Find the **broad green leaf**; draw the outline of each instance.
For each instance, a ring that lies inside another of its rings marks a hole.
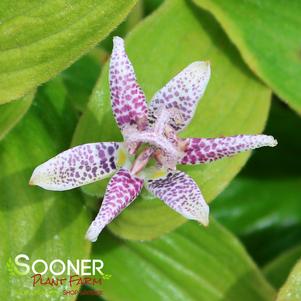
[[[282,0],[277,1],[271,0],[250,0],[246,1],[226,0],[194,0],[194,2],[212,13],[221,24],[223,28],[240,51],[244,59],[253,71],[265,82],[284,100],[294,109],[301,114],[301,88],[300,84],[301,70],[301,57],[300,34],[301,20],[300,16],[301,10],[301,2],[298,0],[292,0],[288,1]]]
[[[144,6],[142,0],[138,0],[136,4],[131,11],[125,20],[104,39],[99,45],[99,47],[104,48],[106,51],[111,52],[112,50],[112,39],[114,36],[118,36],[123,37],[129,32],[142,20],[144,11]]]
[[[39,89],[35,101],[26,115],[19,123],[0,143],[0,164],[1,168],[0,179],[0,260],[1,264],[0,275],[0,300],[36,300],[41,298],[45,300],[74,300],[76,296],[72,297],[64,297],[62,290],[38,286],[34,288],[31,280],[32,273],[24,276],[17,275],[13,263],[15,256],[21,253],[29,255],[31,264],[35,259],[42,259],[49,263],[56,258],[65,261],[69,259],[74,260],[86,257],[90,250],[90,245],[84,238],[85,232],[89,222],[89,213],[83,205],[83,199],[79,190],[75,190],[67,192],[59,192],[47,191],[37,187],[28,186],[28,182],[34,168],[41,163],[68,147],[76,120],[75,115],[72,111],[72,107],[68,102],[63,84],[60,80],[54,80]],[[42,272],[43,266],[36,266]]]
[[[301,243],[301,204],[300,199],[301,191],[300,162],[301,141],[297,138],[301,130],[301,119],[293,112],[280,102],[274,102],[272,108],[266,131],[276,137],[279,143],[275,149],[267,149],[257,150],[242,172],[216,200],[212,206],[212,211],[216,218],[242,239],[250,253],[258,263],[265,264],[289,248]]]
[[[234,180],[231,184],[216,200],[212,206],[212,212],[215,218],[237,235],[238,235],[257,262],[263,264],[270,260],[288,247],[301,242],[300,236],[301,232],[301,207],[300,203],[301,187],[301,178],[294,179],[286,178],[288,179],[246,178],[242,177]]]
[[[97,47],[77,61],[62,73],[70,98],[75,104],[80,111],[84,111],[87,103],[100,72],[100,67],[103,66],[109,57],[108,51],[112,51],[112,39],[114,35],[123,36],[135,26],[143,17],[143,6],[141,1],[138,1],[137,3],[124,21],[100,43]]]
[[[184,137],[211,137],[244,133],[259,133],[263,129],[268,113],[270,101],[270,91],[255,78],[240,59],[239,55],[212,17],[192,6],[184,0],[166,1],[153,15],[142,22],[128,37],[126,41],[126,48],[135,68],[140,83],[145,92],[148,99],[169,80],[188,64],[197,60],[210,60],[212,65],[212,77],[204,97],[198,108],[194,119],[188,128],[182,133]],[[116,234],[125,238],[134,239],[152,239],[170,231],[184,222],[184,219],[161,202],[145,191],[142,195],[110,225],[110,229]],[[108,68],[105,67],[93,93],[85,113],[79,123],[73,141],[73,145],[89,142],[100,141],[120,141],[122,137],[112,116],[108,83]],[[222,191],[241,168],[247,160],[248,154],[242,154],[233,158],[225,159],[208,165],[185,167],[186,171],[196,180],[202,190],[207,201],[211,201],[218,193]],[[83,189],[88,193],[103,196],[106,182],[105,181]],[[210,28],[209,32],[203,28]]]
[[[286,251],[265,266],[264,265],[263,271],[266,277],[269,281],[274,287],[279,288],[283,285],[290,271],[301,256],[301,245],[292,248],[287,251]]]
[[[104,272],[113,275],[109,280],[105,280],[103,286],[104,297],[110,301],[136,301],[141,300],[150,301],[157,300],[188,301],[192,300],[229,301],[239,300],[252,301],[273,300],[274,292],[236,238],[222,227],[212,220],[209,228],[204,228],[194,222],[188,222],[175,231],[151,242],[135,242],[119,240],[106,232],[100,238],[99,242],[93,245],[92,257],[101,258],[104,262]]]
[[[106,61],[107,57],[107,52],[99,48],[95,48],[87,54],[82,57],[68,68],[61,73],[61,76],[68,91],[68,97],[74,105],[80,112],[84,111],[93,88],[98,78],[100,73],[101,65]]]
[[[272,103],[273,103],[266,128],[266,132],[276,137],[279,143],[276,148],[272,149],[267,148],[259,150],[255,150],[253,159],[248,162],[248,166],[243,170],[243,174],[247,176],[273,178],[296,178],[300,177],[301,163],[300,157],[301,147],[301,139],[298,139],[301,129],[301,121],[300,116],[290,109],[284,104],[275,98]]]
[[[143,1],[145,13],[148,14],[152,13],[155,10],[163,3],[163,0],[145,0]]]
[[[1,105],[0,106],[0,140],[2,140],[5,136],[21,119],[28,110],[32,102],[34,96],[34,92],[31,93],[13,102],[7,104]]]
[[[0,97],[0,103],[4,103],[22,96],[40,84],[48,80],[67,67],[101,40],[125,18],[136,1],[132,0],[87,0],[69,1],[63,0],[45,1],[5,0],[0,3]]]
[[[125,34],[132,30],[143,18],[144,13],[144,9],[143,0],[138,0],[136,4],[128,16],[125,22]]]
[[[300,259],[296,265],[295,265],[283,287],[281,289],[277,297],[276,301],[297,301],[301,300],[301,261]]]

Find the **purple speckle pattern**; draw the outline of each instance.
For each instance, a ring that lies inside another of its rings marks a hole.
[[[167,110],[168,109],[174,111],[175,117],[170,121],[170,125],[177,131],[183,130],[190,122],[193,116],[199,100],[202,96],[209,80],[210,74],[210,66],[208,62],[194,62],[184,69],[169,82],[160,90],[155,94],[151,101],[149,108],[149,121],[151,124],[155,122],[156,116],[156,112],[163,104]]]
[[[233,136],[218,138],[188,138],[188,144],[186,148],[184,156],[179,163],[184,164],[191,164],[204,163],[213,161],[239,153],[245,151],[265,146],[275,146],[277,143],[275,139],[271,136],[265,135],[236,135],[238,136]]]
[[[100,233],[104,227],[108,224],[125,208],[135,199],[140,192],[143,186],[143,180],[130,174],[126,169],[120,169],[111,179],[108,185],[101,207],[98,214],[88,230],[86,236],[87,239],[91,241],[96,241]]]
[[[112,108],[115,119],[121,130],[127,125],[138,124],[142,127],[145,127],[147,122],[147,106],[143,92],[136,81],[134,70],[126,54],[124,46],[124,41],[118,37],[114,37],[113,44],[113,50],[110,62],[110,85]]]
[[[93,143],[80,145],[63,152],[39,166],[34,171],[31,180],[33,183],[49,190],[67,190],[100,180],[112,174],[116,169],[116,163],[117,151],[121,145],[121,143],[113,142],[104,142],[100,143]]]
[[[170,171],[165,177],[154,180],[148,180],[146,185],[147,189],[157,197],[164,201],[166,204],[186,218],[196,220],[205,225],[209,224],[208,223],[209,208],[204,199],[199,188],[192,178],[183,172],[174,170],[176,171]]]

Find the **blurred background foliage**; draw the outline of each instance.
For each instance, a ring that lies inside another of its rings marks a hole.
[[[102,290],[102,296],[63,296],[62,291],[45,287],[41,292],[43,300],[117,300],[181,300],[214,301],[266,300],[291,301],[301,300],[301,266],[298,260],[301,256],[301,140],[301,110],[300,1],[268,0],[223,1],[217,0],[146,0],[142,1],[126,0],[93,0],[19,1],[3,0],[0,5],[0,120],[0,300],[36,300],[30,277],[14,277],[6,267],[6,263],[20,253],[26,253],[32,258],[54,259],[101,258],[105,263],[105,272],[113,276],[102,285],[94,287],[82,287],[82,290]],[[185,169],[198,183],[211,207],[211,224],[206,229],[183,219],[145,191],[142,196],[113,222],[93,246],[84,240],[84,233],[99,208],[107,181],[66,192],[51,192],[27,185],[34,167],[72,145],[88,142],[122,139],[113,119],[110,104],[107,62],[110,56],[113,35],[125,36],[127,50],[148,99],[166,82],[186,65],[195,60],[210,60],[212,65],[212,78],[193,122],[183,135],[206,136],[264,132],[272,135],[280,142],[275,149],[263,149],[192,169]]]

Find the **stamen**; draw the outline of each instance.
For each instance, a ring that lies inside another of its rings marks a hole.
[[[163,163],[161,159],[162,155],[162,151],[160,149],[156,149],[156,151],[154,153],[154,157],[157,162],[158,162],[159,166],[163,166]]]
[[[135,160],[130,170],[131,174],[134,175],[138,174],[139,172],[143,170],[143,169],[147,164],[150,158],[154,152],[156,150],[152,147],[149,147],[147,148],[141,152]]]
[[[189,143],[189,140],[187,139],[183,139],[179,138],[177,142],[178,142],[178,146],[181,151],[185,152],[185,150],[186,150]]]
[[[157,118],[155,122],[153,130],[159,135],[161,135],[163,134],[168,123],[171,117],[170,111],[168,110],[163,106],[162,106],[156,111],[157,117]]]
[[[154,157],[158,163],[159,165],[159,167],[163,167],[174,170],[176,169],[176,165],[177,163],[176,159],[172,157],[165,154],[161,149],[157,149],[157,150],[154,155]]]
[[[130,155],[134,155],[137,151],[141,145],[143,143],[139,142],[136,142],[138,143],[126,143],[127,148]]]
[[[156,133],[152,131],[148,131],[140,132],[136,132],[131,134],[131,136],[127,137],[127,143],[131,143],[129,144],[141,142],[148,143],[155,146],[160,149],[164,150],[164,152],[170,156],[177,158],[179,155],[179,151],[176,146],[171,143],[165,136],[160,136],[156,134]]]
[[[183,123],[184,121],[183,115],[182,115],[180,110],[176,108],[174,108],[170,109],[170,111],[172,116],[172,120],[173,119],[176,125],[179,125]]]
[[[145,117],[139,118],[138,117],[136,121],[137,129],[140,131],[144,130],[146,127],[148,123],[147,117],[143,116]]]
[[[123,135],[125,139],[125,145],[129,154],[132,155],[134,155],[137,151],[139,148],[141,144],[141,142],[129,142],[127,138],[133,135],[135,135],[135,133],[140,132],[139,130],[139,124],[137,127],[134,125],[129,125],[125,127],[123,131]],[[142,122],[140,125],[141,126],[142,126]],[[138,130],[137,128],[138,126]]]
[[[169,141],[175,145],[179,144],[178,143],[179,138],[177,137],[176,133],[172,127],[168,125],[166,125],[164,134],[165,134],[166,138],[167,137]]]

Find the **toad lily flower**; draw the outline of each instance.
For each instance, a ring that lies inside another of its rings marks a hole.
[[[101,207],[98,214],[87,231],[86,238],[91,241],[96,241],[103,228],[108,224],[137,197],[143,186],[173,209],[188,219],[196,220],[204,225],[208,224],[209,208],[205,201],[199,188],[192,178],[183,172],[176,169],[176,164],[196,164],[209,162],[244,151],[264,146],[274,146],[278,143],[272,136],[262,135],[243,135],[220,138],[191,138],[183,139],[178,137],[178,133],[186,127],[192,119],[199,100],[203,94],[210,76],[210,66],[208,62],[194,62],[183,70],[154,95],[148,107],[143,92],[136,81],[135,73],[125,51],[123,39],[115,36],[112,56],[110,62],[110,85],[112,109],[117,123],[124,137],[124,142],[103,142],[80,145],[63,152],[39,166],[34,171],[29,183],[50,190],[67,190],[100,180],[115,173],[108,184]]]

